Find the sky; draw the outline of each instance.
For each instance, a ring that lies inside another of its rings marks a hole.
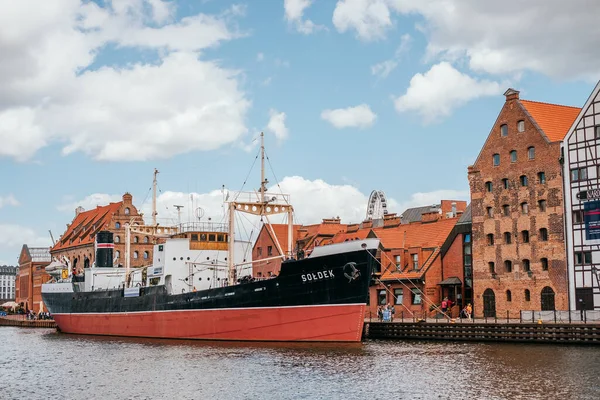
[[[473,0],[172,0],[0,0],[0,264],[16,264],[22,245],[51,246],[50,230],[57,239],[74,217],[77,206],[89,209],[120,199],[125,191],[134,195],[134,204],[150,216],[153,169],[159,169],[158,221],[166,225],[177,221],[174,205],[183,205],[182,220],[194,220],[197,207],[203,209],[203,218],[222,219],[224,192],[259,188],[258,137],[264,131],[271,191],[290,193],[297,222],[307,224],[338,215],[344,224],[363,221],[370,192],[381,189],[388,199],[388,211],[400,213],[409,207],[439,203],[442,199],[470,200],[466,168],[475,160],[503,104],[506,88],[521,90],[521,98],[581,107],[600,77],[600,53],[598,49],[600,3],[596,0],[507,0],[500,2]]]

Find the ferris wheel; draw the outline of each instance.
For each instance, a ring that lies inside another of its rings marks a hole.
[[[368,202],[367,209],[366,220],[381,219],[388,214],[387,207],[387,201],[384,192],[379,190],[373,190],[370,195]]]

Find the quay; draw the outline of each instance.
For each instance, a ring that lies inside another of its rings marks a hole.
[[[42,328],[56,328],[57,326],[55,320],[29,320],[22,318],[0,317],[0,326],[14,326],[19,327]]]
[[[458,341],[497,342],[508,342],[585,344],[600,345],[600,323],[591,324],[579,323],[522,323],[514,322],[510,323],[500,322],[468,321],[462,322],[365,322],[363,337],[369,339],[418,340]]]

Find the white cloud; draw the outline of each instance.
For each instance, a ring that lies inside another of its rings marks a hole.
[[[395,107],[399,112],[410,111],[416,111],[422,116],[425,123],[433,122],[450,115],[453,110],[474,99],[485,96],[497,95],[503,91],[499,83],[486,80],[477,80],[455,69],[447,62],[442,62],[433,66],[424,74],[419,73],[413,76],[406,93],[395,100]]]
[[[333,15],[332,21],[337,30],[342,33],[351,30],[355,30],[358,38],[367,41],[381,39],[385,37],[385,33],[392,25],[391,15],[389,7],[390,0],[339,0],[336,5]]]
[[[412,194],[409,199],[400,201],[398,205],[399,214],[400,214],[409,208],[420,207],[436,204],[440,204],[441,200],[463,200],[469,202],[470,200],[470,192],[467,190],[438,190],[430,192],[420,192]]]
[[[412,37],[408,34],[404,34],[401,38],[401,42],[399,46],[396,50],[393,58],[371,66],[371,71],[372,75],[378,76],[380,78],[384,79],[398,66],[401,56],[406,53],[409,49],[412,41]]]
[[[377,117],[375,113],[373,113],[367,104],[362,104],[357,106],[343,109],[330,109],[324,110],[321,114],[321,118],[329,122],[335,127],[339,129],[350,127],[365,128],[371,126],[375,121]]]
[[[31,247],[40,247],[51,246],[52,244],[49,236],[40,236],[37,232],[30,228],[14,224],[0,224],[0,254],[11,252],[13,252],[16,260],[20,254],[18,252],[24,243]]]
[[[112,202],[118,202],[122,200],[122,195],[112,195],[100,193],[95,193],[85,197],[85,198],[78,201],[71,201],[61,204],[56,207],[59,211],[73,212],[74,214],[76,208],[81,206],[87,211],[95,208],[98,206],[102,206],[107,205]]]
[[[278,140],[283,140],[287,138],[289,134],[289,131],[285,124],[286,114],[283,112],[279,112],[274,109],[270,109],[269,114],[270,118],[267,125],[266,130],[274,134]]]
[[[324,27],[314,24],[310,19],[303,19],[303,16],[306,9],[312,5],[313,0],[284,0],[285,19],[296,27],[297,31],[304,34],[310,34],[317,30],[321,29]]]
[[[256,59],[258,62],[262,62],[264,59],[264,54],[262,52],[258,52],[260,53],[257,53]]]
[[[0,208],[4,207],[5,206],[18,206],[20,205],[19,201],[15,198],[13,194],[10,194],[6,196],[0,196]]]
[[[196,150],[210,150],[238,141],[247,131],[244,122],[250,103],[238,86],[239,73],[201,58],[201,50],[241,36],[231,28],[233,19],[239,12],[232,9],[218,16],[199,14],[173,21],[174,7],[173,3],[155,0],[114,1],[101,8],[96,3],[65,0],[46,2],[23,0],[4,8],[0,16],[0,88],[0,140],[3,144],[0,154],[21,161],[31,158],[35,152],[51,143],[65,143],[63,153],[83,152],[98,160],[143,160],[169,157],[173,155]],[[156,50],[160,59],[147,63],[135,62],[118,66],[94,66],[98,55],[107,44],[114,44],[118,47],[141,47]]]

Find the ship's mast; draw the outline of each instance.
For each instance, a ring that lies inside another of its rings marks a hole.
[[[252,193],[241,193],[235,197],[236,199],[243,195],[245,200],[238,201],[236,200],[229,202],[229,213],[228,262],[228,285],[235,285],[236,275],[236,267],[234,262],[235,226],[235,212],[238,211],[256,215],[264,216],[267,221],[269,215],[286,213],[288,217],[288,245],[287,252],[282,250],[277,237],[273,238],[277,247],[281,252],[280,258],[292,258],[293,246],[293,208],[289,203],[289,196],[283,194],[274,196],[271,198],[266,198],[266,194],[268,181],[265,177],[265,160],[264,133],[261,132],[261,183],[259,191],[259,200],[256,202],[256,192]]]
[[[157,225],[157,218],[156,220],[157,214],[156,205],[157,185],[157,176],[159,172],[155,167],[154,171],[153,182],[153,186],[152,207],[152,225],[155,226]]]

